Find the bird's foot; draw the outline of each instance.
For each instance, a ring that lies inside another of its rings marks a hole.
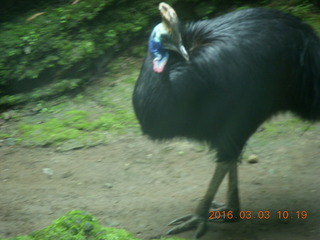
[[[212,210],[214,210],[219,211],[217,210],[222,209],[226,207],[227,206],[223,203],[215,201],[212,201],[211,206]]]
[[[234,208],[227,206],[224,204],[219,202],[213,201],[211,205],[211,207],[209,213],[208,221],[213,222],[231,222],[239,220],[239,209]]]
[[[175,226],[167,232],[168,235],[173,234],[179,233],[185,231],[195,228],[196,228],[196,231],[194,235],[193,239],[197,239],[203,235],[206,231],[206,223],[208,219],[199,216],[199,215],[192,214],[182,217],[178,218],[172,221],[167,225],[171,226]]]

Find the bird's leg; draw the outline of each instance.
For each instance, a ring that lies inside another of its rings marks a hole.
[[[238,179],[237,164],[238,163],[234,162],[231,167],[229,173],[228,191],[227,196],[227,203],[226,207],[224,204],[214,202],[213,201],[211,206],[213,211],[220,211],[220,213],[223,211],[227,212],[231,211],[232,215],[228,215],[228,218],[225,218],[217,219],[218,220],[233,221],[240,218],[238,218],[240,207],[239,195],[238,188]]]
[[[238,183],[238,175],[237,162],[234,162],[234,163],[231,168],[229,174],[228,192],[227,201],[228,201],[227,204],[228,209],[232,211],[234,216],[235,216],[239,214],[240,206],[239,196]]]
[[[194,236],[194,240],[198,238],[204,234],[206,230],[206,223],[208,220],[209,209],[212,201],[222,181],[225,176],[236,164],[236,163],[232,161],[227,163],[223,162],[218,162],[214,173],[206,193],[204,197],[200,202],[196,210],[195,214],[186,216],[176,219],[169,223],[169,225],[178,225],[170,230],[166,234],[173,234],[181,232],[188,230],[192,228],[196,228],[196,232]]]

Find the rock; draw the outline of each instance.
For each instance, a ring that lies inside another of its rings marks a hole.
[[[207,147],[206,145],[196,145],[191,148],[196,152],[202,152],[206,151]]]
[[[15,146],[17,143],[17,139],[13,138],[7,138],[4,142],[6,146]]]
[[[126,163],[124,167],[124,170],[129,170],[131,167],[130,163]]]
[[[274,175],[276,171],[274,170],[276,169],[268,169],[267,173],[268,171],[268,174],[273,175]]]
[[[110,190],[113,186],[113,184],[109,183],[107,183],[102,186],[105,188],[109,188]]]
[[[54,172],[51,168],[44,168],[43,167],[42,172],[48,176],[49,178],[52,177],[52,176]]]
[[[249,156],[247,160],[248,163],[253,164],[258,163],[258,156],[253,154]]]
[[[14,110],[10,110],[6,112],[5,111],[2,115],[2,118],[6,121],[7,121],[15,117],[16,117],[17,114],[16,114]]]
[[[104,136],[100,135],[102,136],[96,137],[88,137],[71,139],[64,142],[55,150],[60,151],[62,152],[79,149],[91,147],[104,143],[107,143],[108,139]]]
[[[117,221],[115,220],[106,219],[108,220],[105,220],[106,225],[109,227],[117,227],[121,224]]]
[[[139,229],[146,229],[149,225],[145,223],[140,223],[138,226]]]
[[[180,156],[184,155],[186,153],[183,151],[179,151],[178,154]]]
[[[79,149],[84,148],[86,146],[84,142],[82,141],[80,141],[76,139],[70,139],[72,140],[65,141],[61,146],[56,149],[59,151],[67,151]]]
[[[68,178],[74,175],[73,174],[72,172],[66,172],[62,174],[61,177],[62,178]]]

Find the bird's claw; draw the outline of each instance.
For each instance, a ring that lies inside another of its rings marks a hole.
[[[197,239],[203,235],[206,231],[206,225],[207,219],[204,218],[197,215],[188,215],[176,219],[172,221],[167,225],[172,226],[176,226],[168,231],[167,233],[168,235],[173,234],[179,233],[196,227],[196,231],[194,235],[193,239]]]
[[[168,226],[172,226],[182,224],[182,223],[192,219],[193,217],[194,219],[194,215],[190,214],[191,215],[188,215],[175,219],[168,224]]]
[[[214,200],[211,204],[211,208],[216,211],[217,211],[226,207],[227,206],[223,203],[215,201]]]

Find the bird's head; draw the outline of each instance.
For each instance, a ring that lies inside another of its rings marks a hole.
[[[168,60],[169,56],[168,50],[175,51],[179,53],[185,60],[189,61],[189,56],[183,44],[179,26],[179,21],[176,13],[173,8],[169,5],[165,3],[160,3],[159,8],[162,18],[162,23],[158,24],[153,30],[150,36],[149,41],[149,50],[153,55],[153,70],[158,73],[162,72]]]

